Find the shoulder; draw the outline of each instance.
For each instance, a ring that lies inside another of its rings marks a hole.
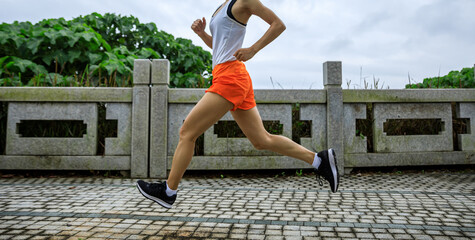
[[[254,10],[254,11],[263,7],[264,5],[258,0],[239,0],[244,7],[252,11]]]
[[[239,0],[244,6],[249,7],[260,5],[262,5],[262,3],[258,0]]]

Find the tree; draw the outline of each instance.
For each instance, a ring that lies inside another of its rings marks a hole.
[[[131,86],[133,79],[133,63],[135,59],[155,59],[166,58],[171,62],[170,87],[209,87],[211,80],[211,54],[200,47],[192,44],[191,40],[176,37],[163,31],[159,31],[154,23],[141,24],[136,17],[131,16],[127,17],[109,13],[103,15],[95,13],[85,16],[81,16],[68,21],[63,18],[55,19],[45,19],[33,25],[29,22],[4,23],[0,25],[0,85],[7,86]]]

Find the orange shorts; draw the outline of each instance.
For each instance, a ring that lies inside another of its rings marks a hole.
[[[252,81],[245,67],[244,63],[236,60],[216,65],[212,71],[213,77],[212,84],[210,88],[205,91],[208,92],[212,92],[218,94],[235,105],[231,111],[235,111],[237,109],[248,110],[256,106],[252,84]]]

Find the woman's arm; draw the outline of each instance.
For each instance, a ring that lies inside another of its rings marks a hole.
[[[248,48],[243,48],[237,51],[234,55],[238,60],[242,61],[246,61],[250,59],[258,52],[278,37],[286,28],[286,27],[279,17],[271,10],[263,5],[259,0],[242,0],[243,4],[252,15],[257,15],[269,24],[269,28],[261,38],[254,44]]]
[[[205,32],[206,24],[206,19],[203,17],[202,19],[198,19],[194,21],[191,27],[194,32],[204,41],[206,45],[212,49],[212,36],[211,36]]]

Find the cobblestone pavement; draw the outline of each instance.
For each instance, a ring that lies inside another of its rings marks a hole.
[[[342,178],[340,191],[334,194],[330,193],[327,186],[320,187],[314,177],[258,178],[228,178],[218,179],[190,178],[182,180],[178,198],[172,209],[167,210],[152,202],[143,198],[137,190],[134,179],[87,178],[22,178],[0,179],[0,239],[165,239],[188,238],[215,239],[417,239],[475,239],[475,174],[436,173],[395,175],[381,174],[359,176],[353,175]]]

